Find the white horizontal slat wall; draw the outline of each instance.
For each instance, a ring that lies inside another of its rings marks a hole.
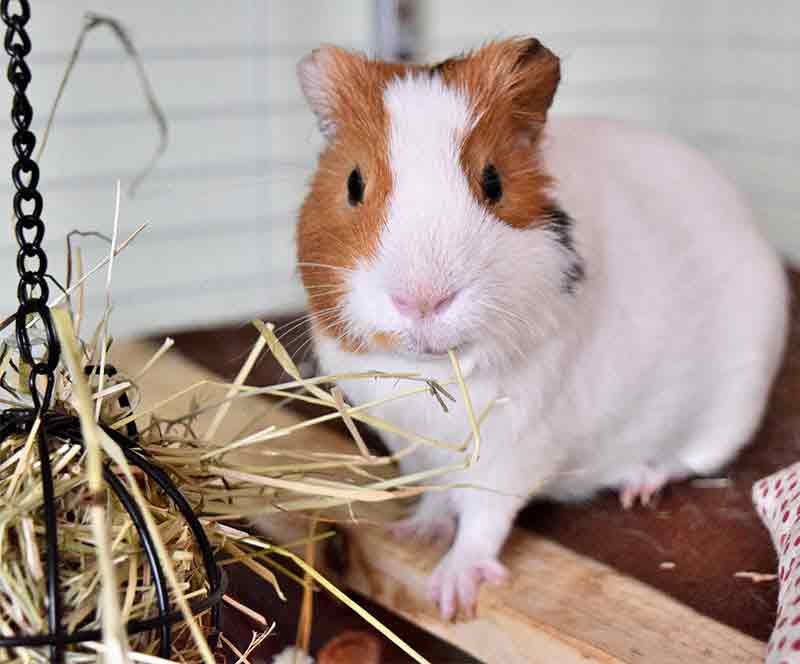
[[[35,0],[31,29],[34,41],[32,94],[39,134],[85,10],[95,10],[116,17],[129,28],[171,126],[169,150],[134,199],[123,197],[121,223],[123,237],[144,220],[152,225],[115,264],[113,329],[120,335],[215,324],[269,311],[277,313],[302,306],[302,296],[293,267],[293,223],[321,143],[294,77],[295,61],[322,41],[370,50],[374,1],[260,0],[87,1]],[[423,42],[420,58],[439,59],[497,36],[534,33],[564,58],[564,79],[555,112],[600,114],[631,120],[682,136],[718,161],[750,197],[769,236],[786,255],[800,261],[800,156],[800,1],[774,0],[769,5],[721,0],[604,0],[600,2],[525,0],[432,0],[420,3]],[[64,275],[64,237],[70,229],[110,231],[116,178],[128,183],[149,158],[158,138],[130,63],[108,31],[98,30],[90,36],[64,98],[50,144],[41,165],[49,250],[55,276]],[[0,303],[7,312],[14,308],[14,244],[10,233],[0,231]],[[11,164],[10,125],[0,120],[0,144]],[[91,291],[95,316],[104,302],[101,277]],[[92,262],[102,257],[105,247],[97,240],[85,240]],[[0,173],[0,197],[10,200],[9,179]],[[8,106],[8,92],[0,100]]]
[[[295,62],[319,41],[328,40],[365,48],[370,31],[369,1],[343,3],[181,0],[171,2],[108,0],[102,2],[35,0],[30,28],[35,49],[29,59],[34,79],[29,90],[36,113],[34,127],[39,137],[85,12],[95,11],[115,17],[129,29],[169,123],[170,143],[165,155],[134,197],[122,196],[120,238],[147,220],[151,226],[118,258],[114,268],[112,329],[119,336],[217,324],[271,311],[278,313],[302,306],[302,295],[293,266],[294,218],[319,144],[311,114],[304,108],[294,76]],[[65,274],[65,236],[73,228],[111,233],[116,179],[128,185],[152,155],[158,136],[131,63],[109,31],[101,27],[91,32],[63,99],[41,167],[51,271],[59,279]],[[15,244],[10,231],[0,233],[0,304],[6,313],[15,308]],[[97,319],[105,303],[104,275],[98,275],[89,291],[90,318]],[[108,246],[98,239],[81,240],[91,264],[103,258]],[[9,169],[12,159],[10,122],[0,122],[0,141]],[[0,176],[0,198],[11,201],[10,177]],[[2,84],[0,102],[9,107],[10,94]]]

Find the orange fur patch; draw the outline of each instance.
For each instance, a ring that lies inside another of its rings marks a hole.
[[[301,277],[310,297],[309,307],[316,317],[319,331],[345,341],[345,324],[339,318],[346,272],[354,267],[359,259],[371,256],[375,251],[380,230],[385,222],[385,208],[392,186],[388,152],[388,118],[383,105],[383,92],[390,79],[408,72],[409,66],[379,62],[335,47],[324,47],[313,55],[326,81],[329,111],[336,132],[320,156],[318,169],[311,183],[311,189],[300,211],[297,252]],[[358,167],[364,182],[363,202],[355,207],[348,202],[346,182],[350,173]]]
[[[467,94],[473,105],[473,111],[479,120],[463,141],[460,158],[474,195],[483,201],[482,176],[485,167],[491,163],[499,173],[503,190],[502,198],[491,206],[493,214],[509,225],[518,228],[526,228],[543,223],[543,211],[552,204],[547,193],[552,181],[540,166],[537,148],[548,110],[560,80],[559,59],[535,39],[512,39],[490,44],[468,55],[448,60],[437,67],[446,84]]]

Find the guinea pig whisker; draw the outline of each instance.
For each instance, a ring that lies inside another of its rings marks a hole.
[[[323,332],[334,329],[335,326],[346,322],[342,317],[340,312],[330,312],[324,316],[319,317],[317,321],[320,324],[319,329]],[[290,351],[290,356],[294,358],[315,339],[310,330],[305,333],[308,338],[297,348]],[[336,338],[337,343],[350,333],[348,329]]]
[[[312,352],[313,352],[314,348],[312,344],[308,344],[305,349],[305,351],[301,357],[296,357],[300,351],[300,348],[295,354],[294,359],[296,363],[301,364],[307,361]]]
[[[313,320],[315,316],[321,317],[321,316],[333,311],[338,307],[330,307],[332,308],[324,309],[316,313],[308,313],[288,323],[280,328],[280,332],[276,334],[277,339],[280,341],[288,335],[294,330],[303,326]]]
[[[331,283],[329,284],[313,284],[305,286],[306,290],[316,290],[333,288],[342,289],[347,288],[342,284]]]
[[[500,314],[517,320],[524,325],[528,326],[528,322],[520,315],[505,308],[495,304],[490,301],[485,300],[481,299],[479,301],[481,305],[486,307]]]
[[[313,321],[320,323],[332,317],[341,314],[339,305],[335,305],[330,307],[324,308],[309,312],[300,318],[292,327],[293,329],[306,323]]]
[[[286,327],[291,325],[299,321],[304,320],[308,318],[312,315],[310,312],[305,312],[299,316],[279,325],[274,332],[278,333],[285,329]]]
[[[326,309],[319,310],[318,312],[310,312],[290,322],[290,327],[282,326],[281,333],[276,335],[279,341],[294,330],[313,320],[316,317],[319,321],[326,315],[333,312],[336,312],[339,308],[337,305]]]
[[[362,337],[356,349],[356,352],[359,353],[366,351],[368,348],[368,341],[366,337]]]
[[[307,324],[309,320],[303,320],[298,322],[291,327],[283,331],[280,335],[276,335],[276,337],[282,344],[287,345],[287,337],[295,330],[300,329],[300,335],[304,335],[311,332],[306,330],[302,327]]]
[[[312,346],[310,345],[313,340],[313,336],[309,335],[308,339],[307,339],[296,349],[291,352],[291,356],[296,363],[298,361],[297,357],[301,351],[305,348],[308,350],[311,350]]]
[[[514,312],[489,301],[481,300],[481,304],[494,311],[500,314],[514,319],[519,322],[523,329],[529,332],[532,337],[537,338],[541,336],[545,332],[540,328],[536,327],[520,315]]]
[[[276,328],[275,333],[279,341],[287,334],[296,327],[307,322],[312,318],[313,314],[308,312],[285,323]]]
[[[338,306],[333,306],[313,313],[309,316],[319,325],[323,331],[336,324],[344,322],[342,316],[342,312]]]
[[[527,323],[523,318],[504,308],[494,304],[486,300],[480,299],[477,301],[481,306],[486,308],[499,314],[497,320],[508,327],[512,331],[516,330],[517,325],[514,323],[518,322],[527,327]]]
[[[355,272],[352,269],[340,266],[335,266],[321,263],[309,262],[298,262],[297,265],[301,267],[308,267],[313,268],[328,269],[341,272],[350,273]]]
[[[499,306],[487,301],[483,299],[479,299],[478,304],[496,312],[500,315],[493,325],[501,325],[507,333],[504,338],[511,346],[514,352],[521,358],[525,358],[525,354],[522,348],[517,341],[520,326],[515,324],[515,320],[519,321],[524,329],[529,329],[528,323],[520,316]],[[492,329],[492,326],[488,326],[487,333],[497,332],[497,329]]]
[[[320,292],[308,295],[309,300],[322,298],[325,297],[329,297],[336,294],[344,294],[346,291],[342,289],[332,289]]]

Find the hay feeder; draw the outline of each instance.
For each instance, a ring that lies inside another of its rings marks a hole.
[[[32,76],[24,58],[31,52],[31,42],[25,27],[31,17],[28,0],[1,0],[0,9],[6,28],[4,46],[11,59],[6,73],[14,92],[11,117],[16,131],[12,141],[17,160],[13,167],[15,232],[20,247],[17,260],[19,309],[5,324],[16,324],[16,350],[5,344],[2,360],[4,368],[13,367],[19,374],[18,400],[31,405],[8,407],[0,413],[0,561],[0,660],[12,654],[9,649],[22,649],[39,662],[46,658],[37,649],[48,648],[47,660],[55,664],[64,662],[69,645],[104,640],[109,661],[116,661],[108,646],[113,643],[113,611],[107,611],[101,594],[117,591],[106,583],[115,574],[109,558],[106,568],[101,555],[92,551],[106,546],[99,534],[108,534],[122,507],[144,553],[139,570],[147,570],[134,579],[132,597],[145,586],[157,607],[144,606],[136,617],[116,626],[120,653],[128,636],[153,632],[158,641],[157,654],[167,660],[173,653],[173,624],[209,610],[212,647],[219,632],[220,602],[227,584],[202,525],[168,474],[152,463],[139,444],[139,434],[134,422],[129,422],[124,434],[78,414],[57,398],[58,386],[71,382],[59,364],[63,358],[72,370],[71,389],[77,391],[95,376],[101,382],[116,372],[109,364],[83,366],[84,377],[76,378],[75,353],[61,344],[50,308],[46,254],[41,246],[44,235],[42,194],[37,190],[40,169],[32,157],[37,138],[30,129],[33,111],[25,93]],[[192,549],[201,559],[204,587],[192,603],[177,610],[170,595],[164,561],[135,488],[119,479],[121,462],[129,480],[134,474],[163,508],[177,512],[187,525]],[[94,566],[94,584],[90,584],[100,596],[67,625],[64,571],[71,565],[74,583],[81,565]],[[93,534],[78,542],[78,552],[60,550],[73,523]],[[131,408],[124,391],[116,403],[123,411]],[[105,510],[113,504],[111,516]]]

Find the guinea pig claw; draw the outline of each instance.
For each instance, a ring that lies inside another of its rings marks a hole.
[[[620,495],[620,501],[623,509],[629,510],[635,505],[638,499],[642,506],[649,507],[667,482],[668,479],[665,474],[656,471],[648,470],[640,482],[635,482],[625,485]]]
[[[432,574],[429,591],[431,601],[436,605],[443,621],[448,622],[453,620],[457,615],[467,620],[475,618],[479,590],[483,583],[500,584],[508,577],[508,569],[495,558],[475,560],[461,560],[451,551],[442,560]]]

